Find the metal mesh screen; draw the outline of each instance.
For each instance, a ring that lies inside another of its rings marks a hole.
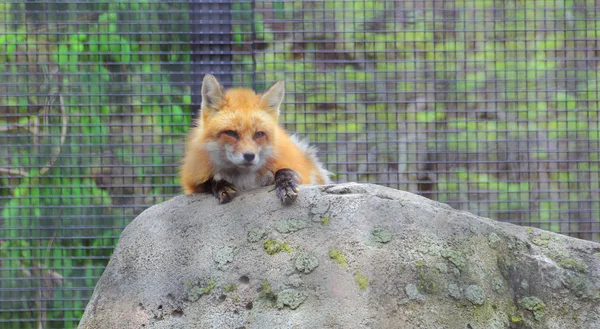
[[[177,169],[183,150],[182,139],[200,102],[200,84],[205,73],[214,73],[225,86],[246,86],[261,91],[277,79],[287,80],[287,92],[282,118],[288,130],[302,134],[320,147],[321,157],[338,182],[355,181],[376,183],[414,192],[487,217],[600,241],[599,132],[600,2],[587,0],[510,1],[490,0],[462,1],[196,1],[8,1],[0,3],[0,212],[0,328],[74,328],[124,226],[143,209],[178,194]]]

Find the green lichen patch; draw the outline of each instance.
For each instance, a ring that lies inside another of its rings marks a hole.
[[[449,284],[447,288],[448,291],[448,295],[457,300],[460,300],[461,298],[461,293],[460,289],[457,284]]]
[[[567,278],[568,287],[576,296],[580,297],[587,293],[588,291],[588,282],[586,277],[582,275],[572,275]]]
[[[509,315],[510,319],[511,322],[516,324],[517,323],[523,322],[522,321],[522,317],[515,315]]]
[[[472,304],[477,305],[482,305],[485,303],[486,297],[485,293],[483,289],[477,285],[471,285],[466,288],[465,292],[465,296]]]
[[[374,242],[381,243],[385,244],[386,243],[390,242],[392,238],[392,233],[389,231],[383,228],[376,228],[371,231],[371,235]]]
[[[462,253],[451,249],[442,249],[440,253],[442,257],[447,259],[453,264],[461,271],[465,269],[467,265],[466,259],[465,258]]]
[[[509,278],[509,269],[506,258],[504,255],[499,253],[498,255],[497,253],[497,265],[503,277],[508,280]]]
[[[307,274],[313,271],[319,264],[317,257],[309,253],[303,252],[298,255],[298,256],[295,261],[295,266],[297,270],[303,273]]]
[[[202,287],[199,285],[193,285],[189,291],[188,290],[187,298],[189,301],[194,302],[198,300],[203,295],[208,294],[211,292],[215,285],[215,281],[214,280],[210,280],[208,284],[204,287]]]
[[[568,269],[576,271],[583,273],[587,273],[588,270],[587,265],[582,262],[572,258],[563,258],[557,260],[557,264],[566,269]]]
[[[494,232],[492,232],[488,237],[488,243],[491,248],[496,249],[500,246],[502,239]]]
[[[542,300],[536,297],[529,296],[519,300],[519,305],[524,308],[532,312],[536,321],[540,321],[544,313],[544,311],[546,307]]]
[[[276,240],[268,240],[264,242],[264,248],[268,255],[273,255],[282,251],[287,251],[285,252],[292,253],[292,249],[287,242],[281,243]]]
[[[306,221],[294,219],[289,219],[291,220],[282,220],[277,223],[276,230],[281,233],[292,233],[305,228],[308,227],[308,223]]]
[[[405,288],[405,292],[410,300],[418,299],[422,299],[423,297],[419,292],[419,291],[416,285],[414,284],[407,284]]]
[[[331,249],[329,252],[329,256],[331,259],[336,261],[339,265],[344,267],[348,266],[347,262],[346,261],[346,256],[336,249]]]
[[[277,295],[272,289],[269,282],[265,280],[261,282],[261,290],[259,294],[260,297],[263,298],[270,300],[276,300],[277,296]]]
[[[235,283],[231,283],[227,285],[224,288],[225,293],[230,293],[236,290],[237,289],[237,285]]]
[[[248,242],[254,243],[259,241],[262,239],[266,232],[266,230],[262,228],[253,228],[248,231],[247,238]]]
[[[427,293],[432,294],[438,292],[441,284],[445,285],[445,279],[441,274],[438,269],[427,266],[422,261],[418,261],[416,268],[417,284],[418,290],[422,293]]]
[[[276,299],[276,307],[279,309],[283,309],[286,305],[290,307],[290,309],[295,309],[299,307],[307,298],[307,293],[293,289],[286,289],[278,293]]]
[[[359,286],[360,290],[364,291],[367,289],[368,283],[368,277],[361,273],[362,272],[357,272],[355,276],[355,281],[358,286]]]
[[[548,245],[548,243],[551,237],[550,234],[546,233],[542,233],[541,235],[530,235],[529,238],[532,243],[536,245],[541,246],[547,247]]]
[[[202,289],[202,292],[205,294],[207,294],[211,292],[215,285],[215,281],[214,280],[210,280],[207,286]]]
[[[320,221],[323,226],[329,226],[330,222],[330,217],[328,216],[325,216],[321,217]]]
[[[235,253],[235,249],[231,247],[224,247],[216,252],[214,258],[215,262],[217,262],[218,266],[220,269],[224,268],[227,263],[231,263],[233,261]]]

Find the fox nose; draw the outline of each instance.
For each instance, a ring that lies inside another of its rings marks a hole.
[[[253,161],[255,158],[255,154],[253,153],[244,153],[243,156],[246,161],[249,162]]]

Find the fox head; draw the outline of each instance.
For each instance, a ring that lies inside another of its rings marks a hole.
[[[204,78],[202,88],[202,98],[201,115],[199,126],[202,132],[205,146],[215,166],[223,169],[236,171],[245,170],[252,171],[263,167],[273,152],[273,144],[276,140],[279,111],[284,95],[284,81],[278,81],[262,94],[256,94],[251,89],[241,88],[230,89],[225,91],[214,76],[207,74]]]

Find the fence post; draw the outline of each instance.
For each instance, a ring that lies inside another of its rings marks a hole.
[[[232,47],[232,17],[231,12],[232,0],[190,0],[190,23],[191,75],[190,79],[192,100],[192,108],[193,118],[197,116],[201,103],[201,84],[205,73],[213,73],[224,86],[230,86],[233,80]]]

